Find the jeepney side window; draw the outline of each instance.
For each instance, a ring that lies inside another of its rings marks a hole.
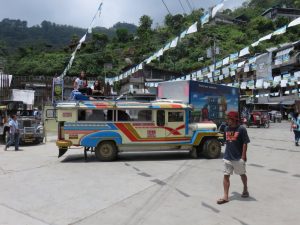
[[[108,114],[108,110],[79,110],[78,113],[78,121],[92,121],[99,122],[112,121],[112,117],[111,119]]]
[[[182,112],[168,112],[168,122],[184,122],[184,111],[180,111]]]
[[[124,122],[128,121],[131,121],[131,119],[127,112],[125,111],[127,110],[117,110],[117,120],[120,121],[126,121]]]
[[[152,122],[152,110],[136,109],[128,109],[125,111],[121,111],[123,113],[121,114],[120,113],[120,110],[118,116],[119,117],[122,115],[122,119],[123,118],[129,118],[129,122],[130,121],[148,122]],[[128,121],[128,120],[121,120],[124,121]],[[125,114],[124,113],[126,113],[126,116]]]
[[[165,124],[165,111],[163,110],[158,110],[157,113],[157,126],[164,126]]]

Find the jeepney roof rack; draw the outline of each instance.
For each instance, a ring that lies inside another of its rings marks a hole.
[[[158,99],[153,102],[159,102],[174,103],[178,103],[182,104],[185,103],[181,100],[174,99],[160,98],[162,99]]]

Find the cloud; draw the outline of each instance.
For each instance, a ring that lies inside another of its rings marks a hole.
[[[87,28],[101,1],[97,0],[13,0],[1,0],[0,15],[0,19],[6,18],[26,20],[29,26],[40,24],[44,19],[58,24],[64,24]],[[103,0],[103,8],[101,17],[97,21],[96,26],[102,26],[109,27],[118,22],[125,22],[138,24],[140,16],[147,14],[154,20],[154,24],[158,23],[162,23],[165,16],[168,12],[163,4],[162,0]],[[197,8],[206,8],[211,7],[221,0],[209,0],[205,1],[195,0],[164,0],[164,1],[172,14],[183,13],[183,10],[180,4],[181,1],[185,11],[190,12],[187,2],[190,2],[191,6]],[[243,0],[227,0],[226,6],[231,8],[242,4]]]

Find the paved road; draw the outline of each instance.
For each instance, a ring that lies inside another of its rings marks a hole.
[[[173,225],[192,224],[215,225],[220,224],[241,225],[298,225],[300,220],[300,198],[298,194],[300,187],[300,147],[294,146],[292,134],[287,123],[271,124],[271,128],[248,128],[251,141],[248,154],[248,171],[250,198],[244,199],[240,198],[242,187],[239,176],[231,177],[230,202],[224,205],[216,205],[216,199],[222,196],[222,160],[190,159],[186,153],[162,153],[122,154],[119,161],[108,163],[97,162],[93,155],[89,155],[89,162],[85,163],[80,149],[73,149],[60,159],[57,159],[57,150],[53,142],[36,146],[24,146],[20,152],[0,150],[0,225],[44,225],[48,224],[59,225],[71,224],[78,225],[86,224],[117,225]]]

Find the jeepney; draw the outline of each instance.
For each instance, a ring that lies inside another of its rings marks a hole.
[[[44,130],[42,125],[40,119],[35,117],[33,114],[33,110],[27,110],[26,105],[21,101],[17,101],[5,100],[0,102],[0,135],[3,141],[7,142],[9,135],[9,128],[10,130],[9,124],[10,116],[14,114],[17,115],[19,125],[20,137],[20,144],[29,143],[39,143],[43,141],[44,137]]]
[[[68,102],[58,103],[56,107],[58,126],[58,139],[55,144],[58,146],[60,158],[72,146],[83,146],[85,157],[88,151],[95,152],[96,157],[101,161],[112,161],[117,159],[118,152],[141,151],[172,151],[189,150],[192,157],[197,158],[202,154],[208,158],[216,158],[220,157],[221,147],[219,140],[220,136],[214,123],[189,123],[190,119],[191,106],[184,104],[165,101],[141,102],[113,101],[104,101],[90,101]]]

